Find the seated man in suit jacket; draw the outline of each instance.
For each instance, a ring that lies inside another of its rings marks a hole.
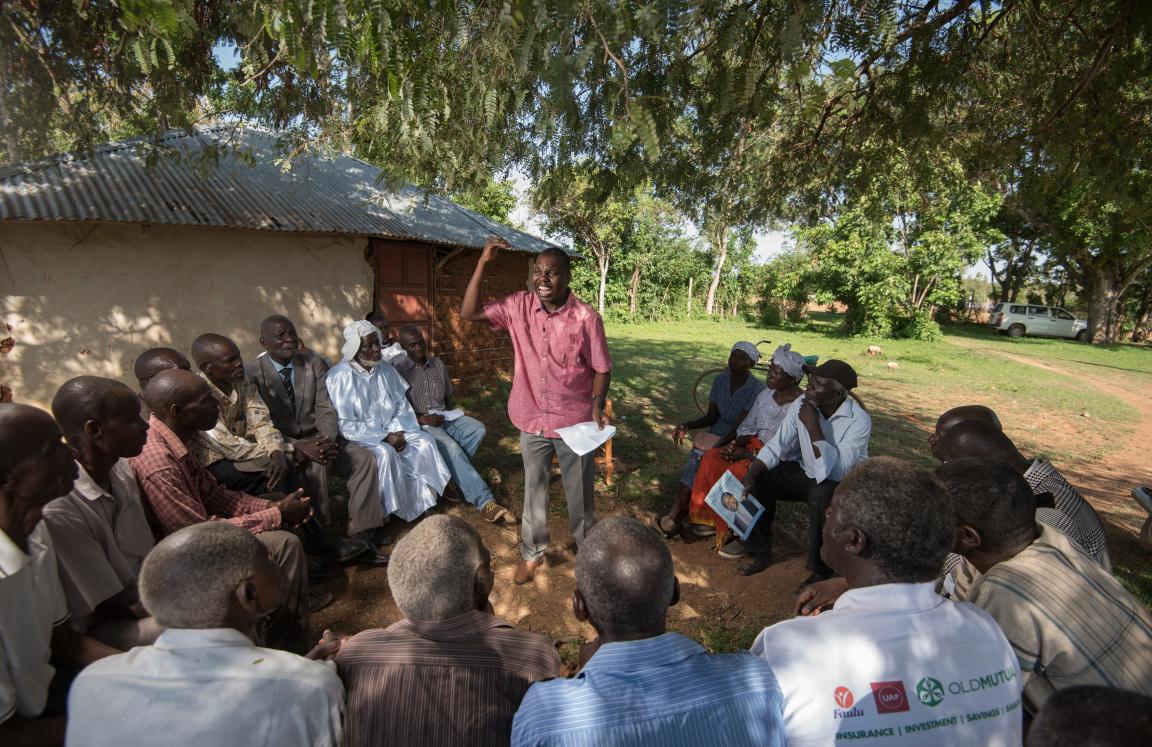
[[[324,522],[330,523],[328,479],[329,467],[346,478],[349,495],[349,533],[374,547],[390,542],[383,530],[384,517],[377,484],[375,458],[364,448],[339,438],[337,418],[323,382],[328,367],[320,356],[308,351],[301,352],[301,344],[293,322],[280,314],[262,320],[259,340],[265,351],[246,367],[247,376],[256,387],[269,409],[273,423],[282,435],[306,493],[311,496]]]

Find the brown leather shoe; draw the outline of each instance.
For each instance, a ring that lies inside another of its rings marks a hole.
[[[534,579],[536,569],[541,565],[542,561],[538,560],[534,561],[525,560],[521,560],[516,568],[513,580],[516,585],[522,585]]]

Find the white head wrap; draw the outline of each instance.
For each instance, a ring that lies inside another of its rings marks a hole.
[[[803,356],[791,350],[791,344],[785,344],[778,347],[772,354],[771,362],[779,366],[791,377],[798,380],[803,377],[803,367],[805,362]]]
[[[374,334],[380,339],[379,329],[370,322],[363,320],[357,320],[346,326],[343,331],[344,343],[341,350],[344,360],[353,361],[361,345],[362,338]]]
[[[741,341],[734,344],[730,352],[739,350],[745,353],[752,360],[753,364],[757,363],[761,356],[757,348],[753,343],[745,341]]]

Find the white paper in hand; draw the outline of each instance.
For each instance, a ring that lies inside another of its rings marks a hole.
[[[606,425],[603,430],[599,429],[594,421],[588,421],[571,426],[557,429],[557,433],[569,448],[573,450],[577,455],[582,456],[594,450],[605,443],[614,436],[617,430],[615,426]]]
[[[446,422],[451,422],[465,415],[462,409],[457,408],[452,410],[445,411],[433,409],[429,410],[429,414],[441,415]]]

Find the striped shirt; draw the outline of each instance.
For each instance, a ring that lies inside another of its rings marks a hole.
[[[748,653],[710,654],[696,642],[674,632],[647,639],[603,644],[576,678],[538,683],[529,690],[513,723],[512,746],[519,747],[550,745],[570,747],[609,745],[660,745],[664,747],[714,745],[728,747],[785,745],[782,689],[768,664]]]
[[[1078,685],[1096,685],[1129,690],[1152,696],[1152,615],[1110,575],[1063,534],[1040,523],[1038,539],[1014,557],[995,565],[974,583],[967,599],[990,613],[1002,629],[1020,660],[1026,710],[1033,715],[1053,692]]]
[[[1054,508],[1038,507],[1036,513],[1037,522],[1054,528],[1063,533],[1110,574],[1112,566],[1102,523],[1090,504],[1063,477],[1048,461],[1036,459],[1023,475],[1035,495],[1050,494],[1054,497]],[[963,599],[973,580],[978,574],[963,557],[954,553],[948,553],[936,588],[946,596]]]
[[[344,643],[335,663],[347,690],[344,747],[411,745],[508,745],[514,714],[527,690],[535,682],[558,676],[561,662],[553,645],[545,636],[513,629],[509,624],[489,614],[473,611],[442,621],[399,621],[388,628],[362,632]]]
[[[1048,493],[1053,494],[1055,511],[1043,508],[1038,510],[1036,519],[1059,530],[1074,540],[1082,550],[1094,559],[1107,571],[1111,572],[1112,568],[1105,532],[1099,517],[1090,505],[1049,461],[1036,459],[1023,475],[1035,494]]]
[[[438,357],[428,356],[425,364],[422,366],[411,359],[407,354],[393,362],[393,365],[409,385],[408,397],[417,414],[426,414],[433,410],[446,410],[446,401],[453,396],[453,387],[444,363]]]

